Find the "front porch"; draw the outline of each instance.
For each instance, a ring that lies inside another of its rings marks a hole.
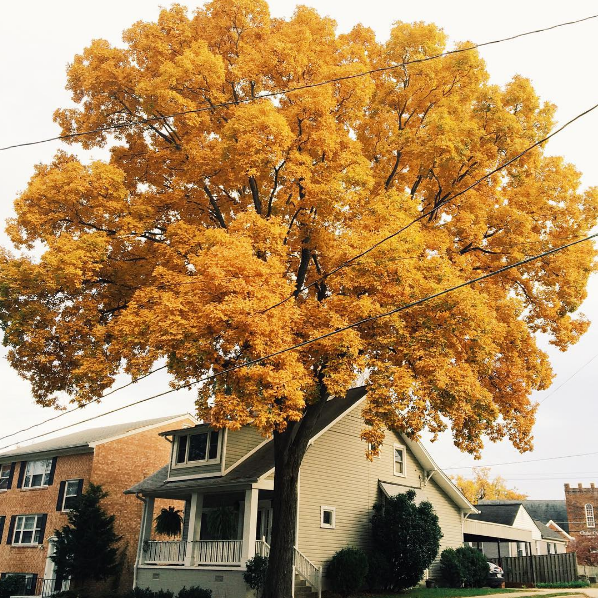
[[[146,497],[137,566],[150,567],[184,567],[199,568],[238,567],[244,569],[245,563],[256,555],[268,556],[272,517],[271,500],[271,490],[252,488],[227,492],[193,492],[186,496],[172,497],[175,501],[184,501],[184,516],[181,537],[172,539],[156,536],[154,528],[155,517],[163,504],[163,499],[156,505],[156,497]]]

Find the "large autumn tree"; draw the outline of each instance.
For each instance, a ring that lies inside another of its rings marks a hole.
[[[38,165],[26,190],[15,200],[16,217],[7,227],[17,253],[3,253],[0,269],[0,316],[12,366],[30,381],[37,402],[54,405],[56,393],[66,392],[79,404],[100,397],[122,371],[136,378],[164,361],[175,384],[184,384],[301,342],[584,235],[596,223],[597,192],[580,192],[580,175],[572,165],[537,148],[454,200],[449,198],[544,136],[553,125],[554,106],[540,102],[528,80],[517,76],[502,89],[489,83],[484,63],[474,50],[385,70],[391,66],[439,54],[445,50],[447,37],[436,25],[396,23],[387,42],[378,41],[370,29],[357,25],[349,34],[337,34],[334,21],[300,6],[290,19],[272,19],[264,0],[214,0],[190,16],[180,5],[161,12],[157,22],[138,22],[125,32],[120,48],[96,39],[67,69],[74,105],[55,113],[65,135],[96,131],[69,139],[83,148],[109,147],[110,160],[87,163],[62,150],[50,164]],[[376,448],[388,427],[415,437],[426,428],[437,434],[450,426],[457,446],[479,454],[484,435],[494,441],[506,437],[520,450],[529,450],[535,410],[529,394],[550,384],[551,372],[547,356],[536,344],[535,334],[542,331],[562,350],[578,339],[589,323],[573,314],[583,300],[595,256],[587,243],[387,318],[382,318],[198,385],[197,413],[218,427],[254,426],[274,439],[276,474],[271,557],[265,597],[290,597],[298,472],[311,432],[328,397],[343,395],[361,373],[368,381],[363,437]],[[430,215],[332,276],[327,272],[429,211]],[[316,84],[333,78],[336,82],[260,99],[269,92]],[[375,69],[367,76],[343,78]]]
[[[481,467],[479,468],[473,468],[473,478],[469,478],[459,475],[453,478],[456,485],[471,503],[476,504],[481,500],[524,500],[528,496],[515,490],[507,487],[505,479],[500,476],[490,479],[490,467]]]

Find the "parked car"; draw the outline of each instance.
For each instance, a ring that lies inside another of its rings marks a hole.
[[[493,588],[497,588],[501,586],[504,581],[504,574],[503,569],[499,566],[491,562],[488,562],[489,569],[488,576],[488,581],[487,585]]]

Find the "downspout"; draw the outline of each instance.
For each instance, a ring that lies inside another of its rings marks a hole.
[[[145,528],[145,519],[147,515],[146,511],[147,507],[147,503],[146,499],[142,497],[140,492],[135,493],[135,498],[141,501],[143,505],[141,524],[138,541],[138,545],[134,567],[133,578],[133,588],[137,588],[137,577],[138,569],[142,547],[142,541],[141,541],[144,528]]]

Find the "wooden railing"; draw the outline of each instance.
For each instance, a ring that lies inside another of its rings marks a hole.
[[[269,557],[270,553],[270,547],[268,543],[263,539],[261,540],[256,540],[255,547],[255,554],[258,556]]]
[[[192,563],[198,565],[210,564],[214,565],[237,564],[241,563],[242,548],[243,542],[240,540],[216,540],[212,541],[196,541],[192,542]]]
[[[178,563],[183,564],[185,560],[187,542],[181,541],[147,541],[144,545],[145,563],[167,563],[171,564]]]
[[[299,574],[310,586],[318,592],[318,596],[321,597],[322,589],[322,568],[315,565],[295,547],[294,565],[295,573]]]

